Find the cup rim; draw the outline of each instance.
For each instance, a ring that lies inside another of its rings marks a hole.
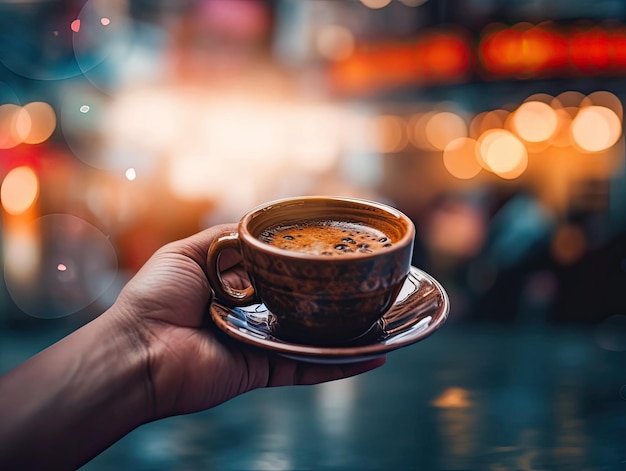
[[[387,254],[401,250],[407,246],[413,244],[415,235],[415,227],[413,221],[405,214],[399,210],[387,204],[367,199],[351,197],[318,195],[300,196],[282,198],[266,202],[255,207],[245,214],[238,223],[238,230],[240,238],[245,239],[246,243],[261,251],[283,257],[305,260],[323,260],[327,262],[344,262],[348,260],[359,260],[379,257],[383,254]],[[316,200],[327,200],[343,203],[349,203],[368,206],[392,215],[398,220],[403,222],[407,229],[400,239],[395,242],[389,249],[383,252],[363,253],[352,253],[349,258],[343,257],[331,257],[301,252],[285,250],[268,244],[261,241],[248,230],[248,223],[261,212],[270,210],[274,206],[301,202],[305,204]]]

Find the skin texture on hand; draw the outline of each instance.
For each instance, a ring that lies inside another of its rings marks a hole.
[[[84,463],[141,424],[169,416],[190,413],[213,407],[250,390],[263,387],[315,384],[355,375],[383,365],[385,358],[343,365],[321,365],[301,362],[243,344],[229,338],[214,326],[207,315],[211,291],[206,275],[206,258],[209,244],[223,232],[235,230],[235,225],[224,225],[211,228],[185,239],[168,244],[157,251],[125,287],[112,307],[98,318],[0,378],[0,469],[74,468]],[[222,276],[234,287],[246,286],[247,280],[236,254],[223,253]]]
[[[260,387],[318,383],[353,375],[378,365],[381,361],[339,366],[317,365],[294,361],[226,339],[212,328],[201,328],[206,320],[210,289],[206,276],[206,251],[210,242],[224,231],[235,230],[235,226],[228,225],[214,227],[187,239],[170,244],[159,250],[125,288],[118,301],[120,310],[141,320],[134,325],[142,325],[143,331],[137,333],[137,337],[147,343],[149,368],[153,386],[154,418],[199,411],[214,406],[242,393]],[[232,285],[245,284],[244,273],[231,265],[224,275]]]

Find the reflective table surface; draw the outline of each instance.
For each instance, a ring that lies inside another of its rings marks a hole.
[[[253,391],[213,409],[198,414],[169,418],[138,428],[82,468],[91,471],[115,469],[152,470],[516,470],[626,470],[626,342],[624,331],[607,325],[581,326],[546,325],[536,327],[449,322],[429,339],[388,354],[386,366],[355,378],[316,386],[280,388]],[[5,371],[54,341],[61,333],[12,331],[0,330],[0,373]]]

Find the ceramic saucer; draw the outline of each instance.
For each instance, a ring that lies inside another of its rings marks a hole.
[[[324,347],[295,343],[280,339],[278,333],[274,332],[275,318],[262,303],[236,308],[229,308],[214,300],[210,307],[211,317],[217,326],[231,337],[257,347],[263,348],[297,360],[319,363],[347,363],[361,361],[381,356],[391,351],[413,344],[431,335],[446,321],[449,311],[449,299],[443,287],[431,276],[416,267],[411,267],[409,275],[394,305],[370,331],[358,339],[342,346]]]

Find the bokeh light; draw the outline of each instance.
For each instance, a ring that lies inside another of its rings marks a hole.
[[[517,137],[510,132],[505,130],[492,130],[486,132],[478,141],[478,146],[477,146],[479,161],[483,163],[485,168],[505,179],[514,179],[518,177],[526,170],[528,163],[528,154],[525,146]]]
[[[48,103],[42,102],[33,102],[26,104],[23,108],[25,112],[27,112],[30,118],[30,127],[29,132],[23,141],[28,144],[38,144],[47,140],[53,133],[56,127],[56,115],[54,110]]]
[[[384,7],[390,4],[392,0],[360,0],[362,4],[369,8],[374,9],[379,9]]]
[[[602,106],[588,106],[581,109],[573,121],[571,127],[574,141],[584,150],[591,152],[598,152],[608,149],[616,143],[620,136],[622,131],[622,127],[620,119],[615,112]]]
[[[581,104],[585,98],[584,94],[577,91],[569,90],[561,93],[554,97],[552,101],[551,106],[556,109],[560,108],[564,108],[571,107],[577,108],[581,106]]]
[[[355,46],[355,40],[351,31],[346,27],[335,25],[322,26],[317,34],[316,43],[318,54],[325,59],[333,61],[338,61],[346,59],[353,53]]]
[[[611,110],[619,117],[620,121],[623,120],[623,106],[619,98],[614,94],[608,91],[601,90],[590,93],[581,102],[581,107],[592,106],[590,105],[602,106]]]
[[[492,129],[500,129],[504,128],[505,123],[510,113],[509,111],[502,109],[495,109],[497,110],[485,111],[477,114],[471,119],[468,133],[470,137],[477,139],[484,133]]]
[[[80,31],[81,21],[80,19],[76,19],[72,21],[70,27],[71,29],[74,33],[78,33]]]
[[[134,181],[136,179],[137,175],[136,171],[134,168],[130,168],[126,170],[125,175],[126,179],[130,181]]]
[[[4,276],[7,289],[11,294],[11,286],[23,287],[20,291],[20,296],[25,298],[36,297],[39,289],[37,285],[34,281],[40,268],[41,250],[40,241],[37,230],[30,225],[18,224],[11,224],[4,228],[3,235],[2,251],[4,266]],[[30,288],[32,292],[27,292]]]
[[[76,157],[85,163],[96,168],[111,169],[111,165],[102,155],[102,150],[89,145],[90,141],[99,141],[106,130],[105,119],[109,105],[108,100],[99,93],[95,93],[92,91],[75,90],[71,93],[67,93],[62,99],[59,120],[60,127],[67,145]],[[130,126],[134,123],[126,123]],[[129,165],[127,161],[125,168]]]
[[[0,188],[0,199],[3,208],[8,214],[17,215],[24,213],[35,203],[39,194],[39,181],[35,173],[32,168],[25,166],[15,168],[8,173],[5,177]]]
[[[438,150],[442,150],[452,141],[458,138],[467,137],[467,126],[464,120],[457,114],[452,112],[442,111],[431,115],[427,121],[425,127],[425,134],[426,138],[431,145]]]
[[[394,115],[387,114],[378,116],[374,120],[374,128],[378,137],[377,144],[377,150],[382,153],[391,153],[398,152],[404,149],[408,143],[408,137],[406,131],[407,125],[402,117]]]
[[[573,142],[571,130],[571,125],[573,118],[577,112],[577,108],[560,108],[555,110],[555,114],[557,118],[557,126],[555,131],[549,141],[550,145],[561,148],[570,146]]]
[[[445,409],[468,408],[472,406],[472,402],[469,398],[469,391],[460,387],[449,387],[440,393],[436,398],[432,400],[430,404],[434,407]]]
[[[557,129],[558,121],[556,112],[546,103],[539,101],[527,101],[520,106],[512,116],[512,126],[516,133],[524,140],[532,143],[536,143],[546,141],[551,138]]]
[[[97,228],[84,220],[68,214],[49,214],[23,225],[7,230],[3,252],[5,259],[5,278],[7,290],[16,305],[25,313],[33,317],[47,319],[64,317],[77,312],[100,299],[111,286],[117,275],[117,254],[108,237]]]
[[[455,177],[461,179],[470,179],[478,175],[482,168],[476,157],[476,151],[477,141],[471,138],[461,137],[450,142],[445,148],[443,152],[443,160],[446,170]]]
[[[426,136],[426,126],[431,117],[438,113],[435,111],[431,111],[427,112],[422,112],[414,113],[410,118],[407,125],[407,132],[410,141],[416,148],[431,151],[436,150],[428,140]]]
[[[31,128],[31,120],[29,114],[21,106],[13,104],[0,105],[0,149],[9,149],[22,144],[29,133]]]

